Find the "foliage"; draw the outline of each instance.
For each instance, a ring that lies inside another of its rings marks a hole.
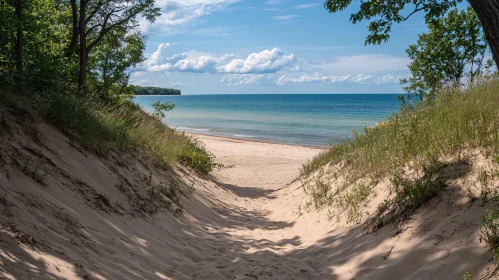
[[[152,104],[152,106],[154,109],[153,116],[154,116],[160,119],[165,118],[165,114],[166,112],[171,110],[174,109],[175,106],[176,105],[169,102],[166,102],[162,103],[159,101],[156,102]]]
[[[499,264],[499,209],[491,209],[493,210],[488,210],[486,215],[482,219],[482,224],[481,235],[480,239],[486,242],[490,247],[492,251],[495,264]]]
[[[132,90],[133,94],[138,95],[181,95],[181,91],[177,89],[166,88],[154,87],[144,87],[133,85],[129,86]]]
[[[90,69],[91,85],[97,91],[107,96],[109,95],[118,96],[130,92],[127,87],[129,78],[133,70],[144,61],[143,53],[145,48],[145,36],[138,32],[128,34],[121,30],[117,30],[112,32],[103,40],[101,44],[96,47],[94,52],[90,56]]]
[[[462,279],[465,280],[472,280],[472,277],[470,273],[468,272],[467,272],[463,275]]]
[[[360,9],[349,17],[353,24],[366,20],[372,20],[368,26],[369,34],[366,39],[366,44],[378,44],[382,42],[386,42],[390,37],[390,33],[393,25],[404,21],[417,12],[421,11],[425,11],[425,20],[428,23],[443,16],[449,10],[457,6],[463,0],[439,0],[441,1],[429,0],[370,0],[366,1],[360,1]],[[353,0],[327,0],[324,5],[327,10],[332,13],[344,10],[352,4]]]
[[[349,223],[360,223],[363,215],[363,210],[367,205],[368,199],[372,195],[371,188],[365,185],[361,184],[357,184],[340,196],[336,203],[339,210],[346,213],[347,221]]]
[[[110,36],[116,35],[116,33],[127,34],[137,31],[139,25],[138,20],[140,17],[152,23],[160,15],[159,8],[154,7],[154,0],[135,0],[132,2],[125,0],[79,0],[79,9],[75,0],[70,0],[72,15],[72,37],[69,49],[70,54],[76,45],[77,34],[79,34],[79,54],[80,58],[79,63],[79,70],[78,89],[84,92],[86,87],[89,55]]]
[[[473,84],[474,79],[482,73],[484,68],[484,59],[487,48],[487,43],[481,28],[480,22],[474,11],[469,7],[461,12],[454,8],[444,16],[428,24],[429,32],[421,34],[416,44],[410,45],[406,51],[411,61],[409,68],[412,77],[401,80],[401,83],[405,85],[404,90],[409,94],[409,98],[416,96],[423,100],[433,96],[444,87],[460,87],[463,83]]]
[[[68,24],[68,11],[62,3],[58,5],[50,0],[37,0],[24,3],[23,22],[19,22],[15,16],[15,1],[0,1],[0,8],[0,53],[0,82],[5,83],[13,83],[13,79],[18,80],[22,79],[22,87],[28,89],[45,89],[55,86],[53,77],[63,78],[70,81],[70,71],[73,69],[75,61],[65,61],[64,56],[64,50],[69,41],[69,34],[70,30],[65,26]],[[16,56],[16,40],[15,31],[21,24],[24,34],[23,57],[23,77],[16,77],[14,71]]]

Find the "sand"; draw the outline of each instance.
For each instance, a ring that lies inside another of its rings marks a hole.
[[[393,233],[393,227],[388,226],[373,234],[367,234],[362,225],[349,225],[327,218],[325,211],[307,211],[302,208],[307,199],[297,178],[300,166],[322,150],[317,148],[255,142],[198,135],[199,139],[216,155],[219,162],[233,167],[214,172],[210,178],[199,178],[181,169],[174,170],[184,185],[193,187],[194,193],[181,198],[186,211],[182,217],[174,217],[169,210],[150,215],[144,215],[134,211],[133,200],[142,198],[141,191],[170,180],[171,173],[156,167],[144,160],[114,154],[105,159],[87,152],[72,142],[50,125],[41,124],[43,135],[35,142],[21,132],[0,137],[0,278],[15,279],[460,279],[466,271],[477,277],[492,267],[490,250],[479,240],[480,218],[490,204],[472,203],[458,185],[450,187],[411,217],[401,232]],[[108,204],[101,197],[109,197]]]

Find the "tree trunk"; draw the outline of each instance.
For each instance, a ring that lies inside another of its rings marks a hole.
[[[80,93],[83,94],[85,93],[86,73],[87,64],[88,58],[86,50],[86,25],[85,21],[86,17],[86,5],[88,1],[81,0],[80,3],[79,29],[80,37],[80,46],[79,50],[80,62],[79,74],[78,87]]]
[[[70,44],[68,47],[66,55],[70,60],[71,58],[75,52],[77,46],[78,40],[78,14],[76,0],[70,0],[72,15],[72,35]]]
[[[471,6],[476,13],[480,21],[487,40],[489,44],[496,66],[499,70],[499,0],[468,0]]]
[[[17,34],[16,53],[16,69],[18,73],[18,74],[22,74],[23,60],[23,32],[22,27],[23,5],[23,0],[17,0],[16,11],[17,18],[19,26],[17,30]],[[20,76],[19,79],[21,78]]]

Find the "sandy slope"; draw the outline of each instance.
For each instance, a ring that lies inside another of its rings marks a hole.
[[[156,168],[147,161],[114,154],[105,159],[90,154],[72,143],[53,127],[41,124],[41,134],[33,142],[32,136],[16,129],[0,137],[0,278],[15,279],[335,279],[460,279],[466,270],[475,275],[484,274],[490,262],[490,254],[485,245],[479,243],[479,219],[488,205],[470,202],[459,186],[449,186],[440,197],[424,207],[407,222],[402,232],[396,235],[389,226],[375,234],[366,235],[362,226],[348,226],[327,220],[325,213],[307,212],[300,216],[298,207],[306,198],[299,182],[292,182],[298,173],[300,165],[320,150],[311,148],[243,141],[204,136],[198,136],[217,156],[220,162],[235,167],[216,172],[211,179],[201,179],[178,170],[174,172]],[[192,186],[196,192],[182,199],[186,212],[182,218],[174,218],[169,211],[163,210],[153,215],[143,215],[137,208],[138,200],[147,201],[147,190],[162,183],[171,184],[172,176],[181,178],[185,187]],[[107,203],[102,197],[110,198]]]

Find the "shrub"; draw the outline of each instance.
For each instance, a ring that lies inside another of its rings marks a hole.
[[[482,219],[482,225],[480,241],[485,241],[490,247],[492,251],[495,264],[499,264],[499,209],[491,209],[493,210],[488,210],[486,215]]]

